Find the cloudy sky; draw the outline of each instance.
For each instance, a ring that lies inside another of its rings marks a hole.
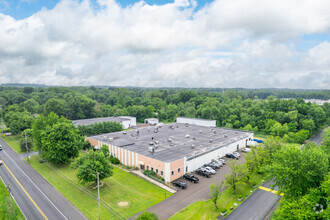
[[[132,0],[46,0],[0,0],[0,83],[33,83],[55,85],[98,85],[164,87],[222,87],[330,89],[330,0],[168,0],[148,0],[144,1]]]

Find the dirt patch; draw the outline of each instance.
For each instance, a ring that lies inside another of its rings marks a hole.
[[[128,206],[129,203],[124,201],[122,201],[118,203],[118,206],[123,207]]]

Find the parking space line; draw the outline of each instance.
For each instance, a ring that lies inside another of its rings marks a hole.
[[[273,193],[277,195],[279,194],[278,193],[278,192],[274,190],[261,186],[258,187],[258,188],[265,191]],[[280,193],[279,195],[282,196],[284,196],[284,193]]]

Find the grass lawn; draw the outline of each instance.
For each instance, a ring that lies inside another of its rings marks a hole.
[[[13,199],[11,199],[12,204],[14,209],[10,210],[9,206],[10,208],[9,194],[3,182],[0,179],[0,219],[10,219],[14,220],[18,219],[19,220],[23,220],[25,219],[22,214],[20,210]]]
[[[20,135],[12,135],[10,136],[4,136],[2,137],[6,143],[12,147],[18,154],[22,153],[21,150],[19,140],[20,139]]]
[[[113,176],[102,181],[103,185],[100,189],[101,204],[101,219],[118,219],[122,218],[126,219],[164,200],[164,193],[171,196],[172,194],[148,182],[126,172],[118,168],[114,167],[114,174]],[[38,156],[33,156],[30,161],[32,166],[58,190],[90,219],[98,219],[97,187],[94,189],[92,185],[81,185],[76,177],[76,171],[68,166],[55,166],[48,163],[39,163],[40,157]],[[122,206],[118,203],[122,202]]]
[[[216,219],[220,214],[220,208],[223,207],[227,209],[227,215],[231,212],[230,207],[234,207],[235,209],[234,203],[241,204],[244,200],[240,202],[238,200],[239,194],[243,194],[245,198],[246,194],[250,195],[258,188],[253,188],[251,185],[243,184],[238,187],[235,195],[231,188],[228,188],[221,193],[220,197],[217,202],[218,209],[214,209],[214,204],[211,200],[203,201],[198,201],[183,209],[171,217],[170,220],[193,219],[191,220],[198,219],[205,220]],[[255,181],[259,183],[261,182],[263,176],[259,174],[254,174],[251,182]],[[252,193],[249,191],[252,190]]]

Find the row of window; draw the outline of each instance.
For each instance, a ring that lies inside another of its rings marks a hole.
[[[157,175],[159,171],[158,170],[157,168],[155,171]],[[163,176],[163,171],[160,171],[160,175]],[[151,171],[154,171],[154,169],[155,168],[151,167]],[[149,166],[147,164],[147,170],[149,170]]]

